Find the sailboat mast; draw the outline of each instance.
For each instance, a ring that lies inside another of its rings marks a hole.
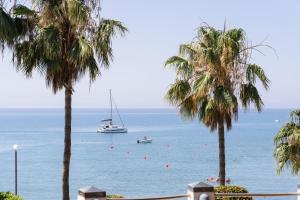
[[[112,121],[112,101],[111,88],[110,91],[110,118]]]

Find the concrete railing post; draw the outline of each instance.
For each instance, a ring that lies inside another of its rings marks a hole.
[[[95,187],[91,186],[83,188],[82,188],[78,190],[78,193],[77,200],[106,200],[106,192],[99,189]]]
[[[188,188],[187,192],[189,196],[188,200],[215,200],[214,187],[205,183],[201,182],[195,182],[197,183],[192,183],[188,185]]]

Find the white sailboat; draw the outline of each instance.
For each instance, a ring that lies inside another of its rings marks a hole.
[[[100,121],[104,123],[101,127],[97,129],[97,132],[102,133],[127,133],[127,129],[124,125],[120,115],[116,106],[115,107],[118,115],[122,124],[123,125],[117,125],[113,123],[112,106],[113,108],[112,101],[113,101],[111,91],[110,89],[110,118],[102,120]]]

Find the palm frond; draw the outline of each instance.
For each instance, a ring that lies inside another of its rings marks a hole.
[[[200,74],[196,79],[193,84],[193,93],[194,93],[199,97],[201,97],[209,94],[209,91],[211,88],[213,80],[213,77],[209,74]]]
[[[12,45],[13,40],[16,34],[16,27],[13,18],[5,11],[3,7],[0,7],[0,48],[4,48],[4,44]]]
[[[247,66],[246,73],[246,80],[253,84],[255,84],[257,78],[261,81],[265,89],[268,89],[269,87],[269,80],[265,74],[264,70],[259,66],[255,64],[250,64]]]
[[[179,48],[179,55],[185,57],[193,57],[193,55],[197,53],[197,51],[194,47],[192,43],[188,44],[181,44]]]
[[[31,9],[30,9],[26,6],[19,4],[15,6],[12,9],[12,13],[14,16],[23,17],[35,16],[37,13],[37,12]]]
[[[94,53],[92,45],[88,40],[82,36],[75,42],[74,48],[71,51],[70,58],[72,62],[76,69],[75,71],[77,72],[75,75],[74,79],[77,78],[75,79],[82,77],[87,71],[89,74],[91,82],[92,81],[96,80],[95,79],[100,73],[97,63],[94,57]]]
[[[182,65],[182,63],[185,65],[189,62],[185,59],[179,56],[173,56],[169,58],[168,58],[165,63],[165,66],[171,66],[169,65],[174,66],[176,67],[179,63],[179,65]]]
[[[102,19],[100,22],[99,27],[98,25],[97,30],[93,39],[93,44],[95,48],[95,52],[98,58],[98,61],[105,67],[109,66],[110,61],[113,59],[112,48],[112,38],[119,34],[122,36],[124,35],[126,31],[128,31],[126,27],[119,21],[114,20]]]
[[[209,127],[211,131],[215,131],[213,130],[217,129],[219,123],[224,121],[222,120],[221,114],[216,105],[214,99],[210,98],[206,98],[204,102],[201,102],[200,107],[200,109],[201,113],[199,113],[200,118],[199,118],[205,125]]]
[[[172,56],[165,62],[165,66],[174,66],[176,71],[176,75],[177,73],[178,77],[181,77],[185,79],[189,78],[192,75],[193,71],[193,66],[185,59],[179,56]]]
[[[247,84],[242,84],[240,89],[240,97],[242,104],[242,105],[244,108],[248,108],[252,102],[253,104],[254,102],[255,108],[259,111],[261,111],[262,106],[264,105],[262,100],[259,94],[257,89],[253,84],[249,83]]]
[[[68,15],[72,24],[77,25],[76,27],[77,27],[81,28],[86,26],[88,24],[90,17],[91,14],[90,7],[85,4],[85,1],[79,0],[67,0],[67,3]]]
[[[58,62],[60,61],[59,56],[61,51],[60,46],[60,36],[58,30],[52,26],[43,28],[40,33],[36,38],[25,41],[18,43],[16,43],[14,49],[16,61],[16,66],[18,70],[22,71],[29,77],[31,76],[33,71],[36,69],[44,74],[51,69],[51,71],[58,68],[60,63]]]
[[[292,174],[296,176],[299,172],[300,168],[300,127],[295,124],[291,118],[291,121],[285,124],[274,137],[274,142],[275,146],[274,151],[273,153],[277,163],[277,173],[279,174],[286,168],[290,169]],[[292,110],[291,115],[293,115],[294,111],[293,112]],[[299,111],[295,111],[296,113]]]
[[[188,81],[186,80],[176,80],[174,84],[172,84],[167,92],[166,96],[165,97],[171,104],[176,105],[180,105],[188,96],[191,90],[191,87]]]
[[[15,17],[14,20],[14,21],[16,28],[16,33],[15,38],[24,39],[22,38],[28,37],[32,37],[35,33],[35,31],[37,27],[37,20],[35,19],[31,19],[19,17]]]
[[[192,119],[197,115],[198,109],[198,105],[195,100],[197,98],[193,95],[187,95],[184,99],[179,102],[178,103],[179,108],[179,112],[183,118],[188,119]]]
[[[42,29],[40,34],[37,37],[38,40],[37,45],[38,50],[42,51],[43,52],[43,56],[47,57],[46,58],[54,60],[55,59],[59,59],[60,54],[61,50],[61,36],[59,31],[56,27],[51,25]]]

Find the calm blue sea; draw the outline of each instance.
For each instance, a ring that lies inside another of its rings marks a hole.
[[[93,185],[107,191],[107,193],[116,193],[131,197],[168,195],[185,193],[187,184],[198,181],[204,181],[211,176],[218,177],[218,150],[217,135],[196,121],[183,121],[173,109],[121,109],[122,118],[130,131],[126,134],[118,134],[112,135],[95,133],[101,119],[107,117],[108,110],[102,109],[73,109],[73,123],[71,173],[70,186],[72,199],[76,198],[78,188]],[[21,147],[18,154],[19,182],[18,187],[19,193],[26,200],[56,200],[61,198],[61,185],[64,117],[62,109],[0,109],[0,191],[14,191],[14,153],[12,149],[12,144],[17,144]],[[234,123],[232,131],[226,133],[226,150],[227,174],[233,180],[232,184],[242,185],[252,192],[295,192],[300,178],[291,176],[289,171],[277,177],[275,167],[275,161],[273,157],[273,137],[279,129],[289,118],[289,109],[265,109],[260,115],[253,111],[239,112],[239,121]],[[135,142],[145,136],[153,138],[153,144],[143,145]],[[278,124],[274,120],[279,120]]]

